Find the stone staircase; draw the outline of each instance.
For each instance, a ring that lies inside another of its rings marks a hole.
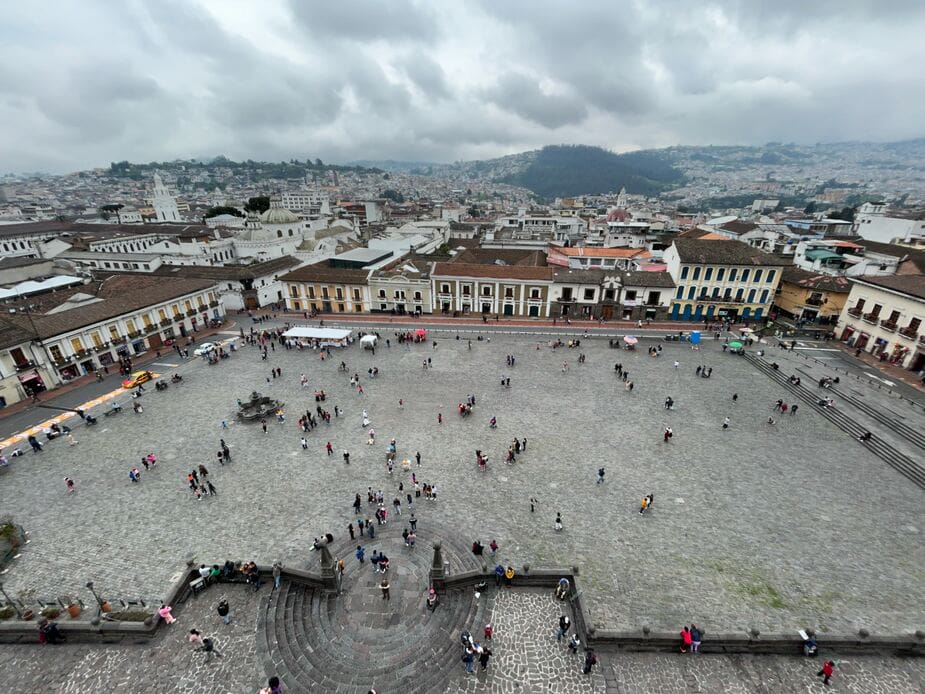
[[[451,674],[461,667],[460,633],[466,629],[478,635],[491,610],[487,593],[476,599],[473,589],[452,591],[442,595],[434,613],[426,609],[425,594],[431,552],[426,542],[412,551],[419,553],[411,560],[399,538],[385,548],[393,564],[389,577],[392,587],[392,600],[384,601],[377,586],[383,575],[375,573],[368,563],[361,565],[355,562],[346,573],[342,595],[284,580],[279,591],[266,598],[258,625],[258,647],[266,674],[279,676],[287,691],[364,694],[371,688],[391,692],[444,692]],[[479,568],[474,557],[459,553],[461,548],[453,548],[454,559],[470,569]],[[395,564],[407,569],[397,574]]]
[[[836,408],[828,408],[817,405],[820,395],[801,385],[795,385],[789,381],[788,376],[753,354],[746,352],[745,357],[752,365],[811,406],[813,410],[850,435],[856,438],[866,431],[866,428]],[[867,443],[859,443],[876,455],[920,487],[925,489],[925,469],[916,461],[877,436],[873,436]]]

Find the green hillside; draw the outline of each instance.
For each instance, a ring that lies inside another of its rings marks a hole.
[[[629,193],[648,195],[655,195],[670,186],[678,184],[683,178],[682,172],[671,166],[661,154],[651,151],[616,154],[601,148],[581,145],[545,146],[527,167],[521,171],[504,177],[502,182],[525,187],[544,198],[550,198],[586,194],[594,194],[618,190],[624,186]]]

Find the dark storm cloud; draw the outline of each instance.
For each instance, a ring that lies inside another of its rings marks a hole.
[[[924,135],[925,2],[848,0],[712,0],[706,4],[687,0],[546,2],[484,0],[457,4],[410,0],[341,2],[192,0],[48,2],[5,4],[0,32],[0,166],[6,170],[69,170],[121,159],[148,160],[217,154],[254,159],[312,155],[330,159],[375,158],[450,160],[498,155],[558,142],[580,142],[620,148],[686,143],[759,143],[771,140],[806,142],[858,139],[888,140]]]
[[[521,73],[506,73],[500,77],[496,86],[486,90],[486,97],[495,104],[526,119],[552,129],[568,124],[578,123],[585,117],[587,110],[581,99],[573,96],[545,94],[535,79]]]

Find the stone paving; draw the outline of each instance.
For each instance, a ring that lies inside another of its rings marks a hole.
[[[145,694],[189,693],[254,694],[267,680],[259,665],[255,635],[258,610],[268,594],[268,585],[255,594],[245,585],[213,587],[176,611],[177,623],[166,629],[148,646],[64,645],[60,646],[6,645],[0,648],[0,690],[11,692],[42,692],[46,694],[113,694],[129,691]],[[794,657],[643,654],[599,654],[600,663],[589,678],[581,674],[580,656],[571,656],[564,645],[556,644],[549,625],[556,622],[561,604],[537,592],[504,591],[495,601],[491,618],[496,630],[491,648],[494,654],[487,671],[466,677],[459,662],[446,694],[494,692],[536,694],[543,692],[613,692],[621,694],[686,691],[702,694],[770,694],[825,690],[814,676],[820,661]],[[838,665],[830,690],[872,694],[917,694],[925,689],[925,660],[825,655],[834,658]],[[193,651],[186,637],[193,626],[214,639],[223,656],[205,664],[203,654]],[[220,594],[226,594],[232,607],[232,624],[225,626],[213,609]],[[288,687],[289,694],[302,694],[303,689]],[[392,690],[379,687],[380,694],[393,694]]]
[[[374,356],[354,346],[322,363],[317,352],[276,349],[264,363],[250,347],[217,366],[183,365],[184,385],[144,395],[145,414],[125,413],[75,431],[79,446],[53,441],[41,455],[25,454],[0,479],[0,511],[13,514],[33,538],[4,580],[8,593],[33,588],[37,597],[74,593],[93,600],[81,586],[91,578],[105,596],[158,598],[191,556],[210,563],[228,558],[304,566],[311,539],[329,530],[344,540],[354,493],[381,487],[390,502],[400,481],[410,487],[410,472],[384,470],[384,446],[391,436],[398,438],[398,460],[422,452],[419,480],[438,484],[439,501],[416,500],[420,528],[431,520],[458,531],[461,542],[498,540],[501,560],[516,565],[577,565],[593,621],[606,628],[673,630],[693,620],[710,631],[792,632],[806,626],[827,632],[910,632],[922,627],[925,597],[922,493],[854,441],[804,408],[769,427],[772,402],[789,394],[709,340],[700,352],[666,342],[662,358],[647,358],[645,340],[635,352],[611,350],[601,339],[584,342],[587,363],[577,363],[578,350],[552,349],[535,339],[505,335],[472,344],[437,332],[437,344],[380,347]],[[256,389],[286,401],[286,424],[219,426],[234,417],[235,401]],[[295,422],[300,410],[315,408],[314,387],[328,391],[325,408],[342,407],[344,415],[308,434],[309,450],[302,451]],[[201,462],[209,468],[219,496],[195,502],[186,487],[185,474]],[[130,484],[128,469],[152,450],[160,457],[157,468]],[[499,461],[513,437],[528,438],[528,449],[512,467]],[[361,375],[366,394],[358,395],[337,367],[341,359]],[[220,436],[230,444],[234,461],[224,468],[214,462]],[[475,415],[461,420],[455,408],[469,393],[477,396]],[[629,370],[636,389],[629,393],[612,371],[618,360]],[[360,419],[368,408],[378,441],[370,447]],[[652,512],[640,517],[638,500],[647,492],[656,495]],[[491,455],[487,473],[474,469],[476,447]],[[714,368],[711,380],[694,377],[701,360]],[[62,477],[75,478],[78,493],[66,495]],[[606,484],[594,485],[596,469],[607,467]],[[665,424],[676,432],[670,444],[661,442]],[[564,531],[552,530],[556,513],[562,512]],[[267,380],[271,367],[281,367],[283,378]],[[667,395],[676,400],[674,412],[661,407]],[[307,373],[311,388],[299,388],[301,372]],[[504,364],[510,352],[518,358],[513,370]],[[352,454],[349,467],[339,455],[345,447]],[[486,426],[491,415],[499,417],[496,431]],[[511,376],[510,389],[499,386],[501,376]],[[377,379],[366,377],[373,365],[381,370]],[[538,499],[535,514],[528,509],[531,495]],[[730,430],[720,428],[725,415],[731,418]],[[329,439],[336,455],[324,454]]]

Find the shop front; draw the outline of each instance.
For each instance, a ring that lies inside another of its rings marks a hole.
[[[30,397],[48,389],[38,372],[33,370],[18,374],[18,379],[26,395]]]

